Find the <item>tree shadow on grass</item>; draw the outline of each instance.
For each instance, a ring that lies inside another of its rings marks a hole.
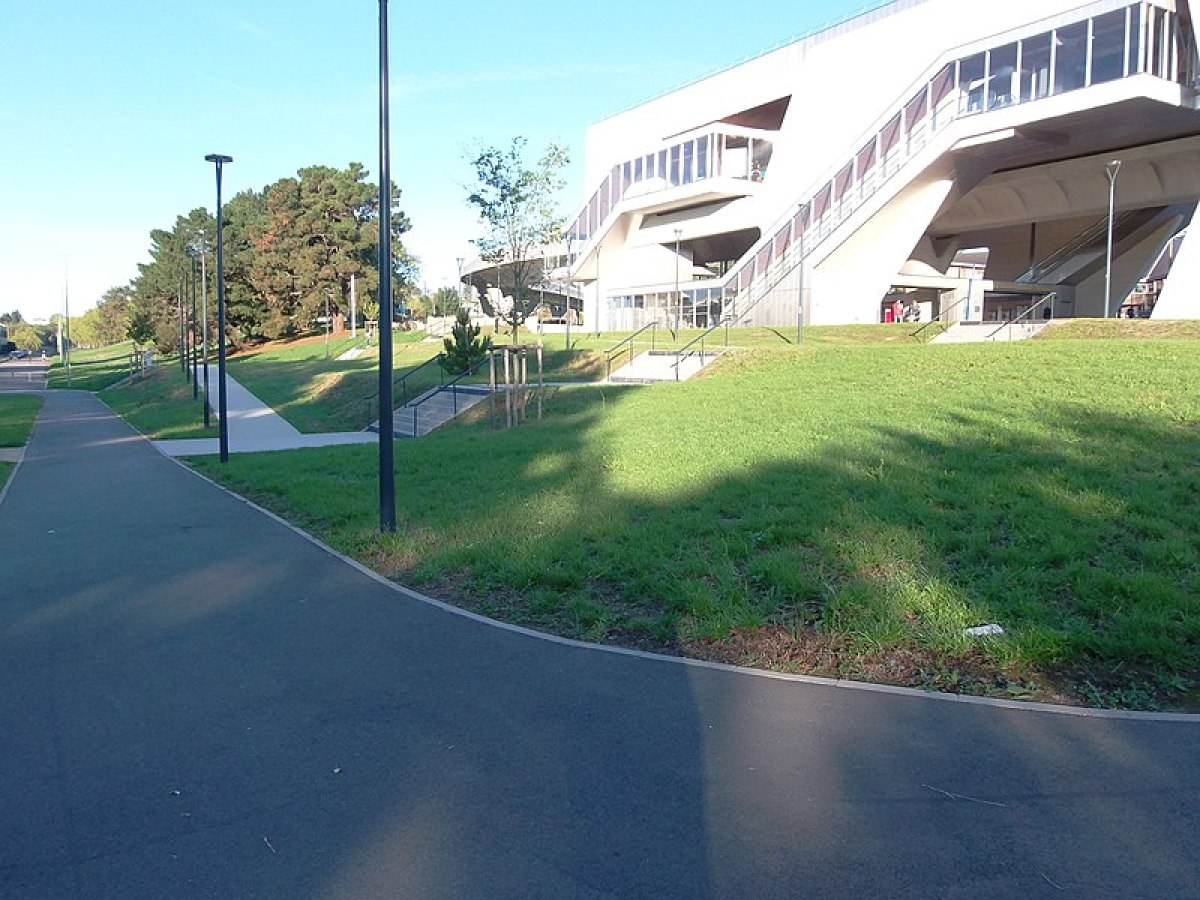
[[[983,406],[950,410],[921,432],[876,425],[870,441],[758,462],[689,480],[660,474],[691,463],[654,444],[654,430],[629,437],[599,407],[628,402],[627,422],[638,415],[635,395],[598,392],[574,396],[564,416],[505,433],[474,433],[463,443],[433,441],[403,455],[402,532],[376,561],[394,577],[496,617],[575,636],[778,668],[949,689],[1146,707],[1195,703],[1200,662],[1199,433],[1194,426],[1055,404],[1040,410],[1038,430],[1027,429],[1004,408]],[[454,493],[455,475],[470,466],[452,507],[421,500],[432,484]],[[999,640],[977,641],[964,635],[966,627],[998,622],[1007,633]],[[641,456],[630,456],[627,440],[646,440]]]

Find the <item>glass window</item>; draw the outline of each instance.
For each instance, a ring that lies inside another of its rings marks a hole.
[[[830,203],[832,191],[832,184],[826,184],[817,194],[812,202],[812,220],[816,221],[823,217],[830,207]]]
[[[680,172],[680,145],[675,145],[670,148],[670,172],[669,181],[672,186],[676,186],[681,183]]]
[[[953,87],[954,70],[952,65],[947,65],[934,78],[931,83],[931,105],[936,109],[952,91]]]
[[[644,178],[644,158],[639,158],[634,161],[634,168],[633,177],[635,182],[641,182]]]
[[[1050,88],[1050,61],[1051,33],[1044,33],[1022,41],[1021,66],[1021,101],[1024,102],[1048,96]]]
[[[610,206],[611,177],[606,178],[600,189],[597,211],[597,228],[604,220],[608,214]]]
[[[1125,28],[1126,12],[1123,8],[1097,17],[1093,21],[1093,33],[1091,51],[1091,84],[1098,84],[1118,79],[1124,76],[1125,44]]]
[[[1142,71],[1141,60],[1142,56],[1141,25],[1141,4],[1130,7],[1129,38],[1129,58],[1128,68],[1129,74],[1134,74]]]
[[[1086,80],[1088,22],[1079,22],[1058,29],[1054,31],[1055,48],[1055,65],[1053,91],[1056,94],[1074,90],[1085,86]]]
[[[633,183],[632,164],[630,161],[623,164],[621,196],[628,187],[628,186]]]
[[[665,179],[667,178],[667,150],[660,150],[657,156],[657,177]]]
[[[698,138],[696,142],[696,177],[699,181],[708,177],[708,155],[709,137],[706,135]]]
[[[784,225],[776,235],[773,242],[775,255],[777,259],[783,254],[790,242],[790,235],[791,221]]]
[[[911,134],[925,119],[927,111],[928,97],[928,85],[924,85],[904,106],[904,115],[907,133]]]
[[[985,53],[980,53],[960,61],[959,85],[960,93],[965,107],[964,111],[970,113],[982,111],[984,98]]]
[[[693,166],[694,150],[695,146],[694,141],[687,141],[683,146],[682,177],[683,184],[690,183],[694,180],[693,171]]]
[[[798,236],[803,234],[808,228],[810,223],[809,218],[809,206],[806,205],[797,212],[792,221],[792,233]]]
[[[869,172],[874,168],[876,161],[876,141],[873,139],[866,144],[857,154],[857,166],[858,176],[860,180]]]
[[[756,257],[755,264],[756,274],[762,274],[766,272],[772,261],[772,245],[769,243],[762,247]]]
[[[885,124],[880,134],[880,153],[882,157],[886,159],[899,142],[901,126],[901,116],[898,112],[889,122]]]
[[[1010,105],[1015,102],[1016,88],[1017,43],[1011,43],[990,51],[987,98],[988,110]]]
[[[853,162],[846,165],[835,177],[834,182],[834,202],[840,201],[848,191],[853,181]]]

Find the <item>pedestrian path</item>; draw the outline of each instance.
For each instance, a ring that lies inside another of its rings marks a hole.
[[[303,434],[231,377],[226,372],[226,412],[230,452],[257,452],[350,444],[373,443],[378,441],[378,436],[368,432],[339,432],[315,434]],[[167,456],[180,457],[218,454],[219,450],[218,438],[155,440],[154,445]],[[218,378],[217,366],[208,365],[209,383],[212,387],[212,407],[216,406]]]

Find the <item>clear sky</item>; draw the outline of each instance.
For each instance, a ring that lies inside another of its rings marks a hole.
[[[307,165],[363,162],[375,178],[378,168],[378,0],[206,0],[109,0],[103,3],[0,2],[0,313],[18,308],[27,318],[42,319],[61,309],[66,283],[73,315],[92,307],[106,288],[127,283],[147,259],[151,228],[171,228],[177,215],[216,204],[213,168],[203,155],[219,151],[235,158],[225,170],[224,195],[264,186]],[[741,7],[670,0],[548,4],[519,0],[408,4],[390,2],[392,175],[414,228],[404,242],[422,261],[422,280],[429,289],[454,282],[457,256],[467,256],[481,226],[466,205],[469,148],[525,135],[535,151],[556,140],[573,154],[563,212],[572,214],[585,196],[581,165],[585,128],[599,119],[880,3],[866,0],[769,0]]]

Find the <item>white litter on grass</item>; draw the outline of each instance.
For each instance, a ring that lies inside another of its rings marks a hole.
[[[1004,634],[1004,630],[999,624],[991,623],[989,624],[966,628],[964,634],[974,637],[1000,635]]]
[[[366,351],[365,347],[360,346],[350,348],[337,357],[337,360],[341,361],[354,359],[361,355]]]

